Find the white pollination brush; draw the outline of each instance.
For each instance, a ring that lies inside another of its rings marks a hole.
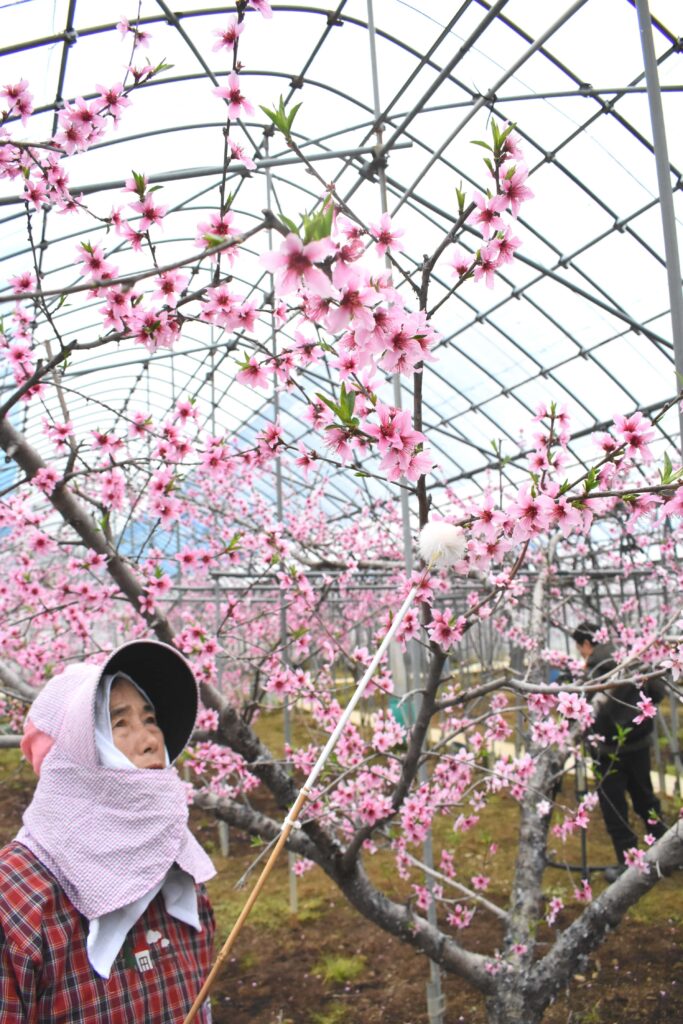
[[[258,897],[299,815],[302,808],[327,760],[334,749],[352,713],[362,696],[380,661],[410,607],[421,584],[428,573],[435,568],[451,566],[462,560],[466,545],[465,534],[461,528],[445,522],[432,522],[424,526],[419,535],[419,552],[426,565],[420,580],[412,586],[403,604],[395,616],[375,655],[358,683],[355,691],[282,824],[279,837],[261,873],[213,966],[183,1023],[191,1024],[209,993],[220,968],[231,951],[239,933]]]

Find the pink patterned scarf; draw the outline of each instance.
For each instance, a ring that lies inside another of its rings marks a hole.
[[[56,878],[75,907],[90,920],[137,901],[163,880],[174,863],[200,884],[216,874],[210,860],[189,830],[186,788],[173,767],[155,770],[106,768],[98,761],[95,739],[95,697],[105,667],[77,663],[49,681],[31,707],[27,748],[37,747],[42,758],[39,779],[33,799],[25,813],[17,840],[30,849]],[[37,740],[35,730],[55,740],[47,753]]]

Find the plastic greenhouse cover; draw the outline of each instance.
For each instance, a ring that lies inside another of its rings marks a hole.
[[[280,95],[302,104],[296,123],[297,140],[362,217],[377,220],[382,209],[378,174],[369,169],[380,114],[387,160],[387,202],[394,221],[407,232],[405,267],[411,274],[456,220],[456,187],[486,189],[482,150],[470,143],[486,136],[489,118],[517,124],[535,198],[522,209],[516,232],[523,242],[516,259],[490,289],[474,283],[449,296],[454,279],[446,257],[436,270],[434,323],[443,337],[436,362],[425,367],[425,429],[437,448],[445,479],[478,476],[499,438],[508,454],[519,452],[535,406],[540,401],[568,402],[579,437],[571,450],[579,460],[588,447],[591,428],[639,405],[656,408],[675,393],[672,334],[652,131],[636,10],[628,0],[501,1],[496,4],[344,0],[332,12],[326,4],[274,4],[272,21],[249,11],[240,49],[244,80],[257,114],[239,123],[236,136],[258,165],[248,174],[239,166],[229,180],[239,227],[249,228],[271,204],[294,219],[316,203],[314,183],[278,138],[264,139],[265,120],[258,105],[273,106]],[[69,163],[72,189],[85,194],[102,216],[108,215],[132,169],[158,179],[169,211],[157,246],[161,263],[176,260],[217,198],[223,155],[224,107],[211,88],[228,73],[225,52],[214,52],[215,31],[225,26],[233,6],[188,0],[175,14],[164,2],[102,4],[93,0],[25,0],[0,5],[0,83],[28,79],[38,112],[29,121],[30,139],[50,136],[61,101],[92,95],[95,85],[121,81],[132,47],[116,27],[121,17],[140,22],[151,38],[144,57],[172,65],[157,81],[136,91],[119,129]],[[111,413],[96,404],[105,387],[109,411],[143,398],[161,417],[181,394],[195,396],[206,424],[248,439],[273,417],[272,395],[255,392],[235,381],[235,357],[249,350],[249,340],[226,359],[210,325],[190,322],[175,350],[150,354],[131,343],[73,359],[70,369],[70,413],[87,430]],[[651,0],[678,234],[680,240],[683,100],[683,7],[678,0]],[[101,242],[104,233],[84,213],[63,217],[53,210],[44,212],[43,288],[58,289],[79,284],[73,252],[79,235]],[[0,181],[0,298],[8,296],[7,278],[30,266],[25,211],[16,181]],[[66,337],[97,331],[97,304],[84,289],[63,305],[57,319]],[[241,292],[262,301],[270,280],[249,246],[239,265]],[[283,428],[291,439],[305,436],[300,398],[294,393],[280,397]],[[678,445],[675,411],[662,423],[662,446]],[[43,445],[38,408],[27,415],[26,431],[37,446]],[[257,342],[271,344],[268,316],[257,331]],[[136,265],[128,252],[117,257],[122,273]],[[374,95],[371,42],[375,51],[378,94]],[[481,240],[472,230],[465,241],[474,251]],[[410,383],[403,380],[403,404],[410,403]],[[326,381],[316,377],[312,390],[325,390]]]

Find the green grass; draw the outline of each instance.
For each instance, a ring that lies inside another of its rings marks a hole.
[[[323,979],[324,983],[340,985],[356,980],[364,971],[366,967],[366,958],[361,955],[348,956],[334,955],[327,955],[314,967],[312,972]]]
[[[300,900],[296,917],[300,924],[304,924],[313,922],[317,920],[327,912],[327,906],[325,901],[320,897],[313,897],[304,900]]]
[[[601,1024],[603,1018],[600,1009],[600,1001],[596,1005],[596,1006],[587,1011],[579,1012],[571,1016],[572,1024]]]
[[[348,1008],[342,1004],[336,1003],[332,1003],[326,1010],[313,1013],[310,1019],[312,1024],[344,1024],[348,1017]]]
[[[18,748],[0,748],[0,774],[2,775],[3,785],[21,780],[26,781],[35,781],[35,775],[29,764],[23,757]]]
[[[218,935],[227,935],[238,917],[245,903],[251,888],[250,884],[239,890],[226,883],[226,879],[219,875],[208,883],[207,887],[216,918]],[[249,916],[249,922],[252,927],[266,927],[270,931],[286,926],[291,918],[287,891],[274,887],[270,889],[266,886],[260,895]],[[214,857],[214,862],[219,868],[220,858]]]

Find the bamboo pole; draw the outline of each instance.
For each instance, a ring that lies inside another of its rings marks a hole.
[[[280,835],[259,877],[214,964],[203,984],[185,1020],[185,1024],[191,1024],[206,998],[223,963],[230,953],[239,934],[241,929],[267,880],[290,833],[308,795],[305,785],[301,790],[287,818],[283,824]]]

